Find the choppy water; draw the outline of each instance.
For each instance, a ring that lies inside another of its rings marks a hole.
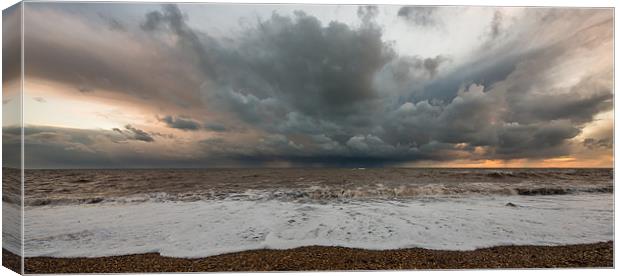
[[[51,205],[90,204],[115,201],[194,201],[219,199],[278,200],[293,201],[376,198],[385,199],[401,199],[450,195],[458,196],[477,195],[540,195],[586,193],[613,193],[612,169],[505,169],[501,170],[471,169],[210,169],[206,170],[34,170],[26,172],[25,189],[25,204],[31,206]]]
[[[333,245],[374,249],[387,249],[413,247],[464,250],[497,245],[514,244],[546,245],[584,243],[613,240],[613,171],[609,169],[513,169],[493,170],[471,169],[215,169],[207,170],[27,170],[25,181],[25,256],[103,256],[150,252],[179,257],[199,257],[251,249],[268,248],[290,248],[308,245]],[[13,196],[5,194],[3,208],[15,208]],[[19,248],[11,239],[3,245],[10,250]]]

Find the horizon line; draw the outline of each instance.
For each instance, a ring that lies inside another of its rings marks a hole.
[[[66,168],[23,168],[25,170],[197,170],[206,169],[204,170],[213,169],[261,169],[349,169],[353,170],[358,169],[490,169],[566,169],[614,169],[614,167],[395,167],[388,166],[382,167],[330,167],[310,166],[306,167],[300,166],[294,166],[292,167],[132,167],[128,168],[118,167],[86,167],[78,168],[80,167]],[[7,169],[20,170],[21,168],[7,167],[3,166],[2,169]]]

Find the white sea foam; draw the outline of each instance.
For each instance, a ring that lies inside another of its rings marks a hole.
[[[21,210],[19,205],[12,203],[7,202],[3,202],[2,223],[2,236],[3,248],[13,253],[21,255],[22,248],[21,247],[21,221],[22,215]]]
[[[27,207],[25,214],[25,256],[89,257],[151,252],[158,252],[165,256],[184,257],[201,257],[231,252],[263,248],[284,249],[310,245],[341,246],[372,249],[390,249],[416,247],[439,249],[467,250],[498,245],[519,244],[544,245],[584,243],[613,240],[613,202],[611,194],[579,194],[581,195],[474,197],[422,199],[396,201],[378,200],[335,201],[322,204],[278,201],[221,200],[189,202],[148,202],[129,204],[106,204],[62,206]],[[517,207],[506,205],[509,201]]]

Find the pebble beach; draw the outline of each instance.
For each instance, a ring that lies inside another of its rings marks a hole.
[[[40,257],[26,258],[26,273],[120,273],[143,272],[209,272],[232,271],[301,271],[324,270],[393,270],[430,269],[482,269],[505,268],[558,268],[593,267],[598,268],[613,267],[613,241],[599,243],[555,246],[500,246],[468,251],[431,250],[418,248],[393,250],[371,250],[336,247],[313,246],[284,250],[254,250],[193,259],[165,257],[154,253],[92,258],[62,258]],[[3,260],[15,258],[10,252],[3,250]]]

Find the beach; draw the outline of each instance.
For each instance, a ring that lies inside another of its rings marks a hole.
[[[26,188],[23,246],[27,272],[91,272],[313,270],[470,268],[515,267],[605,267],[612,265],[613,219],[613,186],[611,170],[579,170],[565,169],[543,170],[463,170],[367,169],[263,170],[83,170],[30,171]],[[2,247],[8,252],[21,252],[20,239],[7,239]],[[18,212],[14,204],[3,201],[4,210]]]
[[[156,253],[90,258],[58,258],[40,257],[26,258],[26,273],[119,273],[142,272],[206,272],[229,271],[296,271],[319,270],[396,270],[419,269],[458,269],[497,268],[564,268],[587,267],[613,267],[613,242],[602,242],[598,243],[557,246],[500,246],[469,251],[430,250],[421,248],[393,250],[370,250],[335,247],[311,246],[285,250],[255,250],[219,255],[203,258],[179,258],[163,257]],[[3,255],[13,255],[4,249]]]

